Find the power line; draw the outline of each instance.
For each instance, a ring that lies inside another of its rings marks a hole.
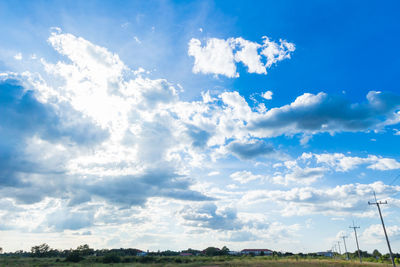
[[[383,228],[387,243],[390,254],[391,259],[393,267],[396,267],[393,256],[389,241],[386,230],[383,219],[380,207],[381,204],[387,204],[387,201],[384,202],[380,201],[379,202],[377,201],[375,192],[374,190],[374,194],[375,202],[373,203],[368,201],[368,204],[371,205],[376,205],[378,209],[382,224]]]
[[[394,184],[395,181],[399,178],[400,178],[400,173],[393,179],[395,180],[391,180],[393,181],[389,184],[389,186]]]
[[[353,226],[348,227],[351,228],[353,228],[354,230],[355,236],[357,247],[358,254],[360,261],[360,263],[362,263],[362,259],[360,251],[359,246],[357,235],[357,231],[356,229],[361,227],[357,226],[355,226],[354,221],[353,219]]]

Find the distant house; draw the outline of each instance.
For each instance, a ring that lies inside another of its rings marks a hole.
[[[252,255],[250,254],[257,255],[272,255],[273,251],[268,249],[243,249],[241,252],[241,254],[246,255]]]
[[[139,251],[138,249],[137,256],[145,256],[149,253],[140,250]]]
[[[330,250],[329,250],[325,252],[319,252],[315,253],[319,256],[332,257],[333,257],[333,252]]]
[[[242,252],[234,251],[228,251],[228,254],[231,255],[240,255],[241,253]]]
[[[193,256],[193,254],[191,253],[185,253],[183,252],[178,255],[183,256]]]

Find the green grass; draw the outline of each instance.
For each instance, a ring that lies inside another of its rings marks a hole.
[[[78,263],[64,262],[64,258],[36,258],[0,257],[0,266],[27,266],[48,267],[52,266],[79,267],[88,266],[92,267],[109,266],[123,267],[127,266],[138,267],[171,267],[175,266],[186,267],[198,267],[203,266],[212,267],[264,267],[285,267],[289,266],[302,267],[390,267],[392,264],[384,263],[365,263],[361,264],[355,261],[334,260],[322,259],[292,259],[284,258],[278,259],[270,257],[156,257],[152,263],[138,263],[134,262],[130,263],[122,263],[104,264],[96,261],[101,260],[101,257],[89,257]],[[121,257],[124,259],[138,259],[133,257]],[[182,264],[178,262],[182,260]]]

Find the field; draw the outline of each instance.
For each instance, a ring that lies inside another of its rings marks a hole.
[[[126,266],[145,267],[177,266],[186,267],[241,267],[284,267],[288,266],[303,267],[391,267],[390,263],[373,263],[369,262],[361,264],[355,261],[336,260],[326,259],[295,259],[264,257],[160,257],[156,259],[153,258],[151,262],[146,263],[134,262],[125,262],[138,259],[132,257],[123,258],[121,263],[105,263],[97,262],[99,257],[90,257],[77,263],[66,262],[61,258],[40,258],[18,257],[0,257],[0,266],[35,266],[39,267],[62,266],[73,266],[77,267],[90,266],[94,267],[101,266],[111,266],[122,267]]]

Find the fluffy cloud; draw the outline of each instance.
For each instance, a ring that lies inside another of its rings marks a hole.
[[[69,205],[78,205],[98,198],[123,206],[142,205],[152,196],[198,201],[212,199],[190,189],[193,181],[181,165],[183,155],[188,155],[185,150],[190,146],[190,142],[184,143],[183,149],[177,140],[189,136],[193,141],[192,145],[196,147],[204,146],[207,141],[201,141],[204,135],[203,131],[180,122],[167,109],[177,101],[177,94],[173,86],[163,79],[154,80],[142,77],[139,72],[132,71],[114,54],[103,48],[70,34],[52,33],[48,41],[60,54],[66,56],[66,61],[50,63],[41,58],[45,70],[53,79],[44,79],[38,74],[26,73],[20,76],[2,74],[3,81],[0,85],[1,116],[0,118],[1,140],[9,140],[0,144],[2,148],[0,158],[2,187],[1,193],[22,203],[37,203],[48,197],[70,198]],[[53,220],[55,229],[71,224],[56,221],[50,216],[48,220]],[[75,217],[67,217],[66,222],[74,222]]]
[[[248,183],[248,182],[256,180],[261,180],[265,177],[261,175],[256,175],[249,171],[240,171],[238,172],[232,173],[230,176],[230,178],[242,184]]]
[[[367,165],[367,168],[375,170],[382,170],[380,171],[399,169],[400,167],[400,162],[394,160],[396,159],[379,157],[374,155],[370,155],[367,157],[363,157],[347,156],[342,153],[334,153],[332,154],[328,153],[320,154],[304,153],[300,158],[305,159],[315,158],[317,163],[322,164],[331,168],[336,171],[343,172],[348,171],[355,168],[360,165]]]
[[[261,96],[266,99],[269,100],[273,99],[272,98],[273,92],[271,91],[267,91],[263,93],[262,94]]]
[[[257,213],[237,213],[236,209],[229,207],[219,208],[213,203],[198,206],[185,207],[178,213],[181,217],[181,223],[196,230],[193,231],[205,229],[213,231],[222,241],[235,242],[246,242],[260,240],[280,240],[280,241],[292,238],[296,234],[299,229],[299,225],[295,224],[291,225],[287,225],[277,222],[269,222],[264,215]]]
[[[381,224],[374,224],[372,225],[371,225],[363,231],[360,237],[363,243],[364,242],[368,244],[376,244],[383,243],[385,242],[385,238],[383,229]],[[394,226],[386,226],[386,230],[390,240],[392,241],[396,241],[400,239],[400,227],[396,225],[392,225]]]
[[[249,159],[264,155],[270,154],[275,151],[274,150],[271,145],[266,144],[264,141],[260,140],[253,140],[251,141],[246,143],[242,143],[237,141],[232,142],[227,145],[227,150],[229,151],[238,157],[242,159]]]
[[[367,202],[371,197],[374,190],[381,198],[389,198],[400,191],[400,186],[394,186],[386,185],[381,182],[376,182],[371,184],[352,184],[342,185],[331,188],[322,188],[306,187],[294,188],[286,191],[278,190],[269,191],[265,190],[249,191],[245,193],[242,199],[245,203],[254,203],[266,201],[276,203],[282,207],[281,211],[283,215],[288,216],[298,215],[317,214],[332,215],[336,216],[339,215],[343,216],[350,215],[362,217],[371,217],[375,216],[375,210],[367,211],[368,206]]]
[[[50,35],[49,44],[63,56],[58,62],[51,62],[41,59],[45,72],[41,75],[27,72],[20,75],[3,74],[0,86],[0,156],[1,196],[10,200],[15,206],[42,212],[50,199],[63,202],[58,206],[63,212],[49,211],[36,217],[34,221],[43,222],[52,231],[73,230],[88,227],[98,220],[108,223],[106,215],[98,216],[107,204],[126,209],[145,205],[154,198],[177,201],[205,201],[216,200],[206,191],[195,190],[199,178],[198,168],[227,155],[234,155],[240,160],[256,159],[276,152],[264,138],[301,133],[313,134],[318,132],[361,131],[379,128],[392,123],[398,103],[398,96],[374,92],[368,94],[368,104],[353,104],[321,93],[317,95],[305,94],[290,104],[268,110],[253,110],[245,99],[237,92],[224,92],[218,95],[203,92],[203,99],[198,101],[182,101],[175,87],[165,79],[152,79],[145,77],[142,70],[135,71],[128,68],[117,55],[82,38],[57,32]],[[253,49],[258,46],[258,55],[266,58],[265,69],[278,61],[288,57],[294,48],[283,41],[276,46],[265,39],[263,44],[255,45],[241,39],[230,40],[237,49],[215,40],[205,47],[195,43],[192,52],[214,58],[214,48],[233,50],[230,60],[243,62],[251,72],[263,72]],[[190,208],[180,213],[186,224],[199,228],[227,230],[254,228],[232,208],[221,209],[209,203],[199,208]],[[264,178],[276,183],[310,183],[319,179],[329,166],[329,162],[320,161],[318,166],[285,165],[287,169],[259,177],[248,171],[235,172],[231,178],[241,183]],[[381,170],[397,168],[399,163],[395,160],[370,156],[369,168]],[[79,208],[94,203],[100,206],[94,215]],[[236,76],[236,68],[234,64],[219,74]],[[359,118],[365,121],[365,127],[346,127]],[[200,60],[198,71],[203,72],[209,62]],[[291,205],[305,209],[308,205],[291,200]],[[217,65],[226,66],[227,58],[220,58]],[[311,190],[306,194],[323,195],[320,191]],[[250,192],[244,199],[255,201],[250,195],[257,192]],[[340,109],[349,112],[336,114],[332,111]],[[16,224],[23,220],[15,217]]]
[[[222,39],[212,38],[208,40],[206,46],[202,48],[200,40],[194,38],[190,40],[189,45],[188,55],[195,58],[193,69],[194,74],[199,72],[207,74],[212,73],[210,74],[224,75],[231,78],[238,77],[238,73],[236,73],[236,66],[234,62],[234,57],[232,49],[229,43]]]
[[[264,36],[262,45],[242,38],[230,38],[226,40],[222,39],[212,38],[208,39],[206,45],[202,46],[200,40],[194,38],[190,40],[189,44],[188,55],[193,56],[195,60],[193,68],[193,73],[198,73],[224,75],[231,78],[240,76],[236,71],[236,62],[241,62],[246,66],[249,73],[267,74],[267,68],[269,68],[274,64],[285,59],[290,58],[291,54],[295,49],[294,44],[281,39],[279,43],[270,41],[269,38]]]
[[[216,205],[212,203],[208,203],[198,207],[193,207],[187,206],[183,208],[180,212],[180,214],[184,220],[184,223],[189,226],[193,226],[203,228],[207,228],[217,230],[232,230],[239,229],[243,228],[243,223],[238,219],[236,210],[232,208],[227,207],[223,209],[218,209]]]
[[[362,131],[371,130],[378,127],[385,122],[389,123],[389,120],[397,116],[396,112],[400,107],[400,96],[389,93],[370,91],[367,95],[367,103],[357,104],[350,103],[342,98],[330,96],[322,92],[315,95],[314,94],[306,93],[296,98],[296,100],[290,104],[277,108],[273,108],[264,114],[258,116],[249,122],[249,130],[254,132],[258,136],[276,136],[284,134],[309,133],[328,132],[333,133],[343,131]]]

